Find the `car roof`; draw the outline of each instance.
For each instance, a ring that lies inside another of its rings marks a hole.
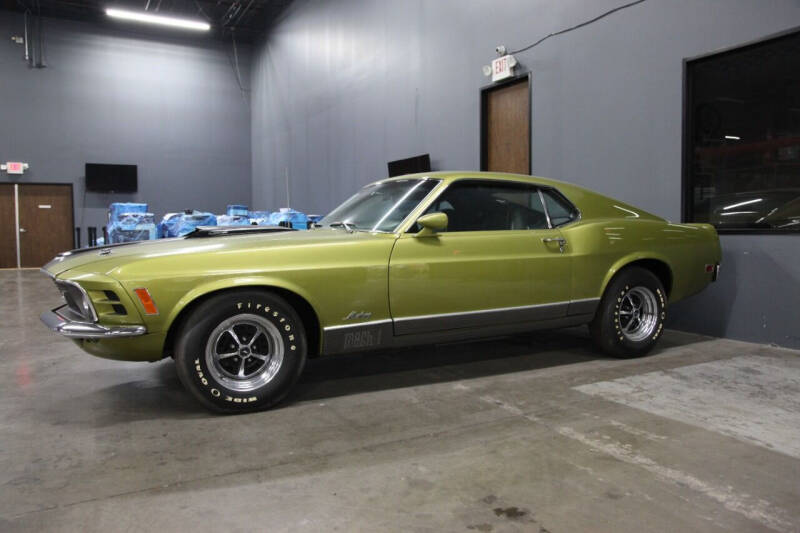
[[[463,179],[472,179],[491,180],[505,182],[519,182],[555,188],[580,210],[583,218],[600,218],[604,217],[619,218],[618,210],[622,209],[627,212],[635,211],[638,218],[665,220],[653,214],[614,198],[606,196],[573,183],[530,175],[496,172],[470,171],[438,171],[403,175],[381,180],[374,183],[382,183],[407,179],[422,179],[426,178],[440,180],[446,184]]]
[[[409,179],[421,179],[425,178],[436,179],[444,181],[452,181],[466,178],[505,181],[510,181],[523,182],[553,187],[566,186],[575,186],[572,184],[557,180],[535,176],[520,174],[497,172],[473,171],[436,171],[434,172],[429,172],[410,174],[383,179],[376,182],[377,183]]]

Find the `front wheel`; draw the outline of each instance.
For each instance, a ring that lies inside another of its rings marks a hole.
[[[603,297],[594,319],[589,326],[592,337],[596,345],[607,354],[617,357],[630,358],[645,355],[654,345],[662,333],[666,314],[666,297],[663,285],[659,279],[650,271],[637,267],[631,267],[622,271],[612,280]]]
[[[305,363],[307,346],[303,325],[294,309],[284,300],[275,294],[257,291],[233,291],[214,296],[195,308],[183,323],[176,345],[175,356],[178,376],[186,388],[205,406],[218,412],[235,413],[264,409],[280,401],[288,392],[299,376]]]

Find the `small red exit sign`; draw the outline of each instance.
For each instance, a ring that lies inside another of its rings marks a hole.
[[[24,163],[20,162],[7,162],[4,166],[6,171],[10,174],[23,174],[24,170],[26,169],[28,165]]]
[[[513,70],[517,63],[516,58],[512,55],[509,54],[495,59],[492,62],[492,82],[494,82],[513,77]]]

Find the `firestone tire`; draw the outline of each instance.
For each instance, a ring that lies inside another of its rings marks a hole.
[[[223,293],[208,300],[192,311],[182,325],[176,344],[175,359],[178,376],[185,387],[206,407],[219,413],[240,413],[261,410],[274,405],[286,396],[302,372],[307,357],[307,345],[304,327],[297,313],[283,298],[268,292],[242,290]]]
[[[631,358],[643,356],[649,352],[663,332],[667,302],[665,290],[660,280],[650,271],[637,267],[630,267],[621,271],[612,281],[606,290],[596,314],[589,327],[594,343],[606,354],[620,358]]]

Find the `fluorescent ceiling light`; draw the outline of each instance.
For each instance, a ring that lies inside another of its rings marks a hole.
[[[111,8],[107,8],[105,13],[109,16],[122,19],[167,26],[206,31],[210,29],[210,24],[201,21],[171,17]]]
[[[727,135],[726,134],[725,139],[734,140],[741,140],[741,138],[739,136]]]

